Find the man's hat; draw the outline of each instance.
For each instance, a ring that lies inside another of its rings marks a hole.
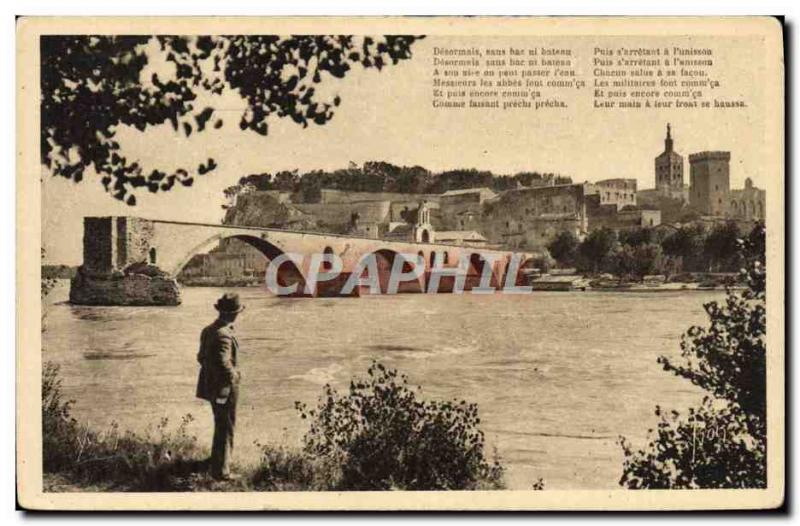
[[[241,312],[245,307],[240,304],[239,295],[235,293],[226,293],[220,298],[214,306],[219,312],[234,313]]]

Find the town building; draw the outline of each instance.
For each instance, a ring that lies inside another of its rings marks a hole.
[[[655,158],[655,190],[662,195],[668,197],[685,199],[686,195],[686,187],[684,184],[684,160],[682,156],[674,150],[674,143],[671,134],[671,126],[667,123],[667,131],[664,143],[664,151]]]
[[[471,230],[480,228],[482,212],[484,203],[495,198],[497,194],[487,187],[469,189],[451,190],[444,193],[439,197],[439,208],[440,212],[437,227],[442,230]]]
[[[690,195],[689,204],[702,215],[717,216],[723,217],[727,214],[730,197],[730,172],[729,165],[731,154],[725,151],[706,151],[689,155],[690,169]]]
[[[755,187],[754,186],[751,178],[746,178],[744,189],[731,190],[730,195],[730,203],[728,209],[728,216],[735,219],[749,221],[764,221],[766,217],[765,215],[766,205],[766,191]]]
[[[401,221],[394,221],[389,223],[387,230],[381,238],[396,241],[405,241],[419,243],[431,243],[435,242],[435,238],[434,229],[431,223],[431,205],[426,201],[421,201],[416,209],[413,211],[411,216],[407,216]]]
[[[587,205],[587,195],[598,193],[595,186],[587,183],[513,189],[502,193],[495,198],[485,203],[479,231],[492,243],[512,249],[532,249],[545,247],[560,231],[571,231],[578,236],[584,235],[588,228]]]
[[[594,184],[597,190],[602,205],[615,204],[618,210],[628,206],[635,206],[637,203],[636,199],[637,191],[637,183],[636,179],[628,178],[617,178],[598,181]]]
[[[465,246],[482,247],[488,247],[488,240],[478,232],[473,230],[468,230],[466,231],[436,231],[436,243]]]

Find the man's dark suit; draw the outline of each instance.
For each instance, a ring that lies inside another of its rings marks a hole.
[[[196,396],[209,401],[213,410],[215,425],[211,459],[211,472],[216,477],[227,477],[230,473],[230,461],[233,447],[239,379],[240,375],[236,367],[237,363],[238,343],[233,331],[233,325],[218,319],[201,331],[200,348],[197,359],[201,366],[198,381]]]

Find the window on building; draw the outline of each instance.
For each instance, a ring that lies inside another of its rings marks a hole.
[[[156,249],[157,248],[153,247],[149,249],[149,263],[152,265],[156,265],[157,261],[157,254]]]

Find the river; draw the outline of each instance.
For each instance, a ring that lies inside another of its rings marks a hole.
[[[314,405],[326,382],[344,391],[353,375],[365,375],[372,358],[406,373],[413,384],[421,385],[423,397],[465,399],[478,404],[489,453],[496,449],[505,468],[509,489],[526,489],[541,476],[547,489],[617,489],[623,460],[617,437],[623,435],[642,445],[648,429],[655,426],[654,405],[682,409],[699,401],[702,393],[686,381],[665,373],[656,362],[658,355],[678,356],[680,336],[691,324],[706,324],[703,303],[724,297],[720,291],[641,293],[597,292],[540,292],[529,295],[415,295],[378,296],[356,299],[291,299],[271,297],[259,288],[238,289],[247,308],[236,324],[241,348],[242,387],[238,416],[236,459],[255,463],[259,451],[254,441],[298,446],[307,424],[294,409],[295,400]],[[175,426],[187,412],[196,416],[190,428],[203,441],[210,442],[212,426],[209,405],[193,397],[198,366],[195,360],[199,331],[215,317],[214,302],[224,290],[215,288],[184,288],[184,304],[178,307],[83,307],[66,304],[68,283],[61,283],[48,299],[42,358],[60,364],[65,393],[75,400],[74,416],[100,430],[115,420],[124,429],[141,430],[167,416]]]

